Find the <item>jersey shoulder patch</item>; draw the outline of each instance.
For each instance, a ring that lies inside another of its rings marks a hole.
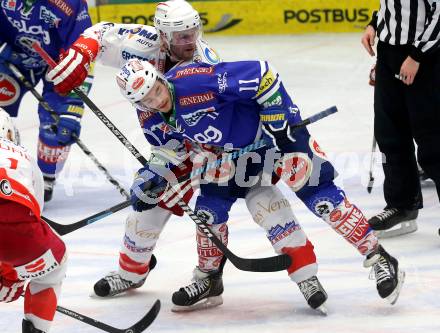
[[[219,56],[216,51],[212,48],[205,42],[201,39],[197,44],[197,49],[196,53],[194,57],[194,62],[201,62],[211,64],[218,64],[221,60]]]

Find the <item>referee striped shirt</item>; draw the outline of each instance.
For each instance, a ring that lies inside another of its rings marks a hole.
[[[439,49],[440,41],[440,0],[380,0],[380,7],[379,11],[374,13],[372,21],[370,23],[376,30],[377,35],[382,42],[393,45],[413,45],[414,49],[411,51],[411,55],[415,60],[420,61],[425,55],[430,53]]]

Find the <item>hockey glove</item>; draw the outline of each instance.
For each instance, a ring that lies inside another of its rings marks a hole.
[[[5,302],[7,303],[12,302],[18,299],[23,292],[24,290],[25,281],[17,280],[10,280],[2,276],[0,276],[0,302]]]
[[[69,49],[60,55],[60,59],[56,66],[47,73],[47,78],[54,83],[54,88],[56,92],[62,95],[65,95],[75,88],[79,87],[87,77],[90,64],[95,58],[98,53],[99,47],[98,42],[92,38],[80,37]]]
[[[289,152],[294,150],[293,145],[296,141],[293,137],[286,115],[284,110],[277,108],[270,108],[260,111],[260,119],[263,125],[263,129],[264,133],[268,136],[268,138],[279,151],[285,152]]]
[[[147,166],[140,169],[139,170],[136,176],[130,191],[131,198],[130,198],[132,207],[135,211],[140,212],[152,209],[157,206],[160,200],[160,196],[164,189],[163,187],[160,191],[157,186],[166,185],[165,179],[159,175],[150,170],[150,168],[147,164]]]
[[[374,86],[375,86],[376,72],[376,65],[374,65],[370,71],[369,78],[369,85]]]
[[[61,115],[58,122],[56,126],[56,139],[60,144],[65,145],[69,145],[75,142],[77,137],[79,137],[81,128],[80,122],[80,118],[75,116],[67,115]]]

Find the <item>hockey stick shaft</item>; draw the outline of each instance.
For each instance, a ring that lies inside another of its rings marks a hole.
[[[60,224],[45,217],[41,216],[59,235],[64,235],[100,220],[129,206],[130,206],[130,201],[128,200],[100,212],[77,222],[70,224]],[[294,130],[301,128],[337,112],[337,108],[333,106],[316,114],[308,118],[293,126]],[[239,151],[247,152],[262,147],[266,144],[266,140],[261,140],[243,148]],[[205,172],[212,168],[208,165],[191,171],[190,178],[193,173],[198,174]],[[165,180],[162,184],[157,185],[154,192],[158,194],[167,188],[167,183]],[[184,175],[177,178],[177,182],[185,181],[189,178],[188,175]],[[187,213],[190,214],[189,210]]]
[[[191,171],[189,179],[213,169],[217,168],[224,163],[229,162],[233,159],[239,158],[241,156],[251,151],[258,149],[267,145],[268,143],[264,138],[240,149],[232,153],[226,154],[223,158],[222,156],[221,162],[217,162],[208,164]],[[326,117],[337,112],[338,110],[336,106],[332,106],[305,119],[298,123],[291,126],[292,133],[297,130]],[[181,176],[183,181],[183,176]]]
[[[150,326],[157,316],[160,311],[161,305],[160,301],[158,298],[153,305],[147,313],[137,322],[133,325],[126,329],[119,329],[115,327],[101,322],[97,320],[58,305],[55,310],[63,314],[85,323],[89,325],[110,333],[140,333],[144,331],[148,326]],[[25,294],[22,294],[21,297],[25,298]]]
[[[377,143],[375,136],[373,136],[373,140],[371,153],[370,162],[369,177],[369,181],[367,187],[368,194],[372,192],[372,190],[375,178],[374,177],[373,172],[373,168],[375,161],[375,155]]]
[[[57,306],[56,310],[61,313],[68,316],[87,324],[109,333],[140,333],[144,331],[154,321],[158,314],[160,310],[160,301],[156,299],[156,301],[152,307],[144,317],[135,324],[130,327],[126,329],[120,329],[101,322],[97,320],[63,307],[61,306]]]
[[[45,217],[41,216],[41,218],[53,228],[58,234],[62,236],[66,234],[70,233],[76,230],[91,224],[123,209],[130,206],[130,200],[127,200],[107,209],[74,223],[65,225],[64,224],[60,224]]]
[[[98,118],[114,135],[132,154],[142,165],[146,165],[148,161],[142,155],[131,143],[104,114],[93,102],[85,93],[78,88],[74,88],[74,92],[79,96],[90,109]],[[32,41],[31,47],[48,63],[51,68],[54,68],[56,65],[55,61],[48,55],[46,51],[42,48],[38,42]]]
[[[50,113],[56,122],[59,118],[59,116],[47,102],[36,90],[33,86],[25,77],[15,65],[11,63],[7,63],[8,68],[11,70],[14,75],[32,94],[38,101],[43,108]],[[96,157],[79,138],[75,135],[75,141],[79,147],[105,175],[108,181],[116,187],[120,193],[122,195],[129,199],[129,195],[127,191],[121,186],[117,180],[113,178],[109,172],[99,161]]]
[[[203,221],[199,217],[190,207],[181,200],[179,200],[178,204],[190,217],[196,224],[199,228],[219,249],[231,262],[235,267],[243,271],[260,272],[269,272],[285,270],[292,264],[291,258],[286,254],[263,258],[253,259],[249,259],[238,257],[227,248],[212,232],[208,225]]]
[[[265,264],[267,259],[273,264],[279,264],[280,262],[284,265],[275,266],[275,265],[256,267],[257,271],[278,271],[287,269],[291,263],[290,257],[284,254],[276,257],[282,257],[282,260],[276,262],[269,258],[247,259],[241,258],[240,262],[234,260],[236,256],[232,254],[212,232],[207,223],[201,221],[190,207],[180,199],[178,204],[190,217],[199,227],[203,226],[202,230],[208,238],[216,244],[223,252],[231,261],[238,269],[245,270],[249,270],[255,266],[258,266],[258,263],[261,259]],[[74,90],[77,94],[89,107],[98,117],[111,131],[118,139],[132,154],[143,166],[147,164],[147,160],[141,154],[130,142],[116,127],[83,92],[76,88]],[[46,52],[37,42],[33,41],[32,43],[32,47],[49,65],[52,69],[56,64]],[[247,263],[247,265],[243,265],[243,267],[237,265],[237,264]]]

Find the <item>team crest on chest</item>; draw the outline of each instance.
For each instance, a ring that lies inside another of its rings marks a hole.
[[[2,0],[1,7],[7,10],[15,11],[16,9],[16,0]]]

